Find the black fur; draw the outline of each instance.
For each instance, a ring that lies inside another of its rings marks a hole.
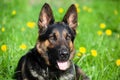
[[[52,13],[52,11],[50,7],[46,2],[44,6],[43,6],[38,20],[39,34],[37,42],[34,48],[32,49],[25,55],[21,58],[16,69],[14,79],[19,80],[79,80],[80,76],[82,76],[82,80],[89,80],[89,78],[83,73],[81,69],[72,62],[72,59],[75,53],[74,46],[73,44],[76,33],[75,31],[77,26],[77,12],[75,6],[73,5],[69,8],[65,16],[64,17],[62,22],[54,22],[54,17]],[[64,66],[60,65],[63,64]]]

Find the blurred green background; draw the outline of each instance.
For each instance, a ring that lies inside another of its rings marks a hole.
[[[29,49],[33,48],[36,42],[38,34],[37,35],[38,31],[37,22],[40,10],[44,3],[46,2],[50,4],[52,8],[56,21],[61,21],[65,13],[70,5],[74,3],[76,5],[78,13],[79,18],[78,19],[78,23],[77,34],[75,42],[76,54],[74,59],[73,60],[76,64],[80,66],[90,78],[92,80],[120,80],[120,1],[118,0],[58,0],[7,0],[1,0],[0,3],[0,80],[12,80],[12,76],[17,65],[18,61],[22,55],[24,55]]]

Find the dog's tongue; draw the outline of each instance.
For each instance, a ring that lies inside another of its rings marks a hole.
[[[69,62],[67,61],[65,62],[57,62],[58,66],[60,70],[66,70],[69,66]]]

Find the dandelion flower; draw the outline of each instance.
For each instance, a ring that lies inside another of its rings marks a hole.
[[[77,7],[77,13],[79,13],[80,12],[80,8]]]
[[[27,22],[27,26],[32,29],[33,28],[35,27],[35,22]]]
[[[117,15],[118,15],[118,11],[116,10],[114,10],[114,14]]]
[[[24,50],[28,47],[24,44],[21,44],[19,47],[20,49]]]
[[[84,47],[80,47],[79,49],[80,53],[84,53],[82,54],[86,53],[86,48]]]
[[[120,66],[120,59],[116,60],[116,65],[119,66]]]
[[[81,55],[80,51],[78,54],[77,52],[77,56],[80,57]]]
[[[100,37],[103,33],[103,31],[99,30],[98,32],[97,30],[97,33]]]
[[[78,9],[79,5],[77,2],[75,5]]]
[[[100,26],[101,30],[102,29],[106,28],[106,24],[105,23],[101,23]]]
[[[11,14],[14,16],[15,14],[16,16],[16,10],[13,10]]]
[[[95,57],[97,56],[97,51],[93,49],[92,51],[91,49],[91,55]]]
[[[80,33],[78,32],[80,31],[76,30],[76,34]]]
[[[87,12],[88,11],[90,14],[92,12],[92,8],[88,8]]]
[[[78,27],[80,25],[79,21],[78,23]]]
[[[120,34],[117,34],[117,38],[120,38]]]
[[[4,32],[5,30],[4,26],[3,28],[2,26],[1,31]]]
[[[64,11],[64,9],[63,8],[59,8],[58,11],[59,13],[63,13]]]
[[[6,52],[7,48],[7,46],[5,44],[1,46],[1,50],[4,52]]]
[[[106,35],[111,36],[112,34],[112,30],[108,29],[105,31]]]
[[[21,29],[22,32],[26,30],[25,29],[23,26]]]
[[[83,6],[83,10],[86,11],[88,10],[88,7],[87,6]]]
[[[79,4],[77,3],[75,4],[77,11],[78,14],[80,11]]]

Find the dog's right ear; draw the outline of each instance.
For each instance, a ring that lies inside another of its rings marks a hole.
[[[69,8],[65,15],[63,19],[63,22],[69,25],[70,28],[74,31],[76,31],[77,24],[78,22],[77,18],[78,18],[77,14],[77,10],[75,5],[73,3]]]
[[[50,4],[45,3],[42,8],[39,16],[38,22],[38,26],[40,29],[40,31],[42,31],[46,29],[48,25],[54,23],[54,17],[52,11],[52,10],[49,5]]]

